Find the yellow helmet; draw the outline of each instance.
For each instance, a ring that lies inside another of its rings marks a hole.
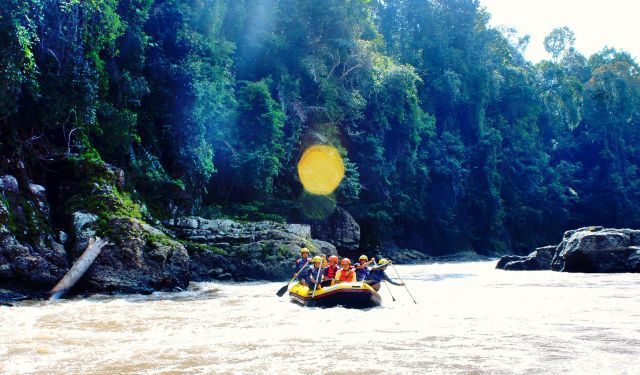
[[[365,255],[361,255],[358,259],[359,261],[363,260],[368,261],[368,257]]]
[[[304,247],[300,250],[300,253],[301,255],[306,252],[308,254],[310,254],[310,252],[308,248]]]
[[[314,263],[318,262],[322,262],[322,258],[319,256],[315,256],[312,258],[312,262]]]
[[[389,261],[388,260],[383,258],[378,261],[378,266],[385,266],[389,264]]]

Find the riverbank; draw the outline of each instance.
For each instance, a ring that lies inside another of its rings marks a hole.
[[[158,221],[141,202],[133,199],[126,189],[125,175],[122,170],[98,160],[82,157],[59,162],[56,166],[67,179],[59,179],[55,190],[49,191],[43,186],[29,181],[26,174],[17,178],[11,175],[0,175],[0,301],[7,302],[24,298],[46,298],[50,290],[69,270],[83,252],[92,237],[102,237],[108,242],[70,293],[79,294],[149,294],[155,291],[184,291],[191,281],[209,281],[213,280],[246,281],[258,280],[285,281],[291,277],[293,260],[298,257],[300,248],[307,247],[314,254],[360,254],[360,227],[347,210],[337,206],[330,215],[320,220],[302,220],[301,224],[270,221],[243,221],[224,218],[204,218],[196,216],[179,216],[177,211],[172,219]],[[368,254],[377,258],[386,257],[399,264],[482,259],[472,252],[441,258],[434,258],[415,250],[401,249],[391,244]]]

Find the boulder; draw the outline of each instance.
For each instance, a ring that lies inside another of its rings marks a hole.
[[[7,285],[21,285],[27,288],[37,290],[44,290],[53,286],[66,272],[69,266],[64,248],[52,239],[44,236],[34,244],[22,243],[11,233],[5,230],[0,236],[0,282]]]
[[[62,245],[55,241],[52,235],[47,232],[47,228],[41,216],[35,214],[33,202],[24,198],[19,194],[17,180],[12,176],[5,175],[0,178],[3,199],[0,202],[0,284],[37,292],[43,291],[52,286],[65,274],[68,269],[67,253]],[[49,210],[45,203],[41,201],[44,212]]]
[[[627,249],[630,250],[630,254],[627,259],[625,265],[627,269],[628,272],[640,272],[640,247],[634,246],[632,246]]]
[[[286,224],[267,221],[243,223],[226,219],[205,219],[198,217],[186,217],[165,221],[164,224],[176,238],[182,241],[190,255],[190,265],[191,279],[195,281],[204,281],[214,279],[231,279],[239,281],[263,279],[261,280],[281,281],[291,278],[293,271],[293,261],[299,254],[300,247],[307,247],[315,254],[336,255],[336,248],[328,242],[312,239],[310,225],[298,224]]]
[[[228,243],[234,246],[256,241],[261,240],[300,241],[311,241],[310,229],[308,225],[294,224],[288,224],[266,221],[241,223],[236,221],[225,219],[205,219],[198,217],[186,217],[164,221],[163,224],[178,238],[183,240],[206,244]]]
[[[332,243],[337,248],[341,251],[353,251],[359,249],[360,239],[360,227],[350,214],[349,212],[340,207],[336,207],[332,214],[325,219],[318,221],[311,222],[311,236],[318,239]]]
[[[95,226],[99,218],[94,214],[83,212],[74,212],[72,215],[72,233],[74,240],[74,246],[72,252],[75,256],[79,256],[82,251],[86,248],[89,238],[96,235],[96,228]]]
[[[46,190],[43,186],[31,183],[28,186],[28,190],[33,198],[35,205],[40,212],[46,217],[50,216],[49,215],[49,207],[47,203],[47,199]]]
[[[17,180],[14,176],[8,175],[2,175],[4,176],[0,176],[0,190],[8,192],[17,193],[18,193],[19,189],[18,181]]]
[[[36,184],[30,183],[28,186],[29,192],[37,199],[41,201],[46,202],[47,199],[46,194],[46,190],[43,186]]]
[[[523,261],[526,257],[527,256],[511,255],[505,255],[500,258],[497,263],[495,268],[498,269],[502,269],[504,270],[508,263]]]
[[[627,264],[628,258],[633,254],[632,238],[636,241],[637,231],[626,229],[607,229],[600,227],[588,227],[566,232],[554,255],[551,266],[554,271],[575,272],[594,272],[601,273],[624,272],[630,271]]]
[[[383,258],[387,258],[391,260],[397,264],[415,264],[422,263],[433,260],[432,257],[416,250],[410,249],[403,249],[398,247],[391,243],[387,243],[382,247],[385,249],[384,254],[376,254],[376,260]]]
[[[110,242],[103,250],[78,284],[78,290],[82,292],[97,293],[111,292],[122,293],[150,293],[156,290],[170,291],[186,288],[189,282],[189,256],[183,245],[171,239],[159,230],[135,219],[127,218],[117,218],[109,220],[108,227],[110,231],[107,237]]]
[[[496,266],[497,269],[510,270],[551,270],[551,263],[557,247],[553,245],[543,247],[538,248],[526,256],[514,256],[516,255],[503,256],[498,262]]]

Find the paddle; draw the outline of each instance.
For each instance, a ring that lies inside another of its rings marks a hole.
[[[415,305],[416,304],[417,304],[416,300],[414,298],[408,288],[406,284],[402,279],[400,275],[396,269],[395,268],[392,262],[390,262],[391,265],[398,277],[398,278],[403,284],[406,290],[412,299]]]
[[[386,286],[391,297],[394,303],[396,300],[392,294],[391,289],[388,285],[389,284],[385,281],[387,280],[383,280],[384,285]]]
[[[292,282],[296,279],[301,271],[305,269],[309,262],[309,260],[307,260],[307,261],[300,270],[296,272],[290,281],[284,286],[278,290],[276,294],[278,297],[282,297],[286,292],[287,291],[290,284]]]
[[[314,285],[314,289],[312,294],[312,298],[315,298],[316,289],[319,283],[320,278],[320,274],[322,270],[322,269],[321,265],[318,269],[318,272],[316,276],[316,281],[317,281]]]

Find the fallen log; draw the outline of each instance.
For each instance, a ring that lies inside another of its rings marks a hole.
[[[103,247],[107,245],[107,241],[100,238],[95,238],[91,237],[87,247],[83,253],[75,262],[64,277],[61,279],[51,291],[49,300],[56,300],[60,298],[72,288],[80,279],[95,260],[102,250]]]

